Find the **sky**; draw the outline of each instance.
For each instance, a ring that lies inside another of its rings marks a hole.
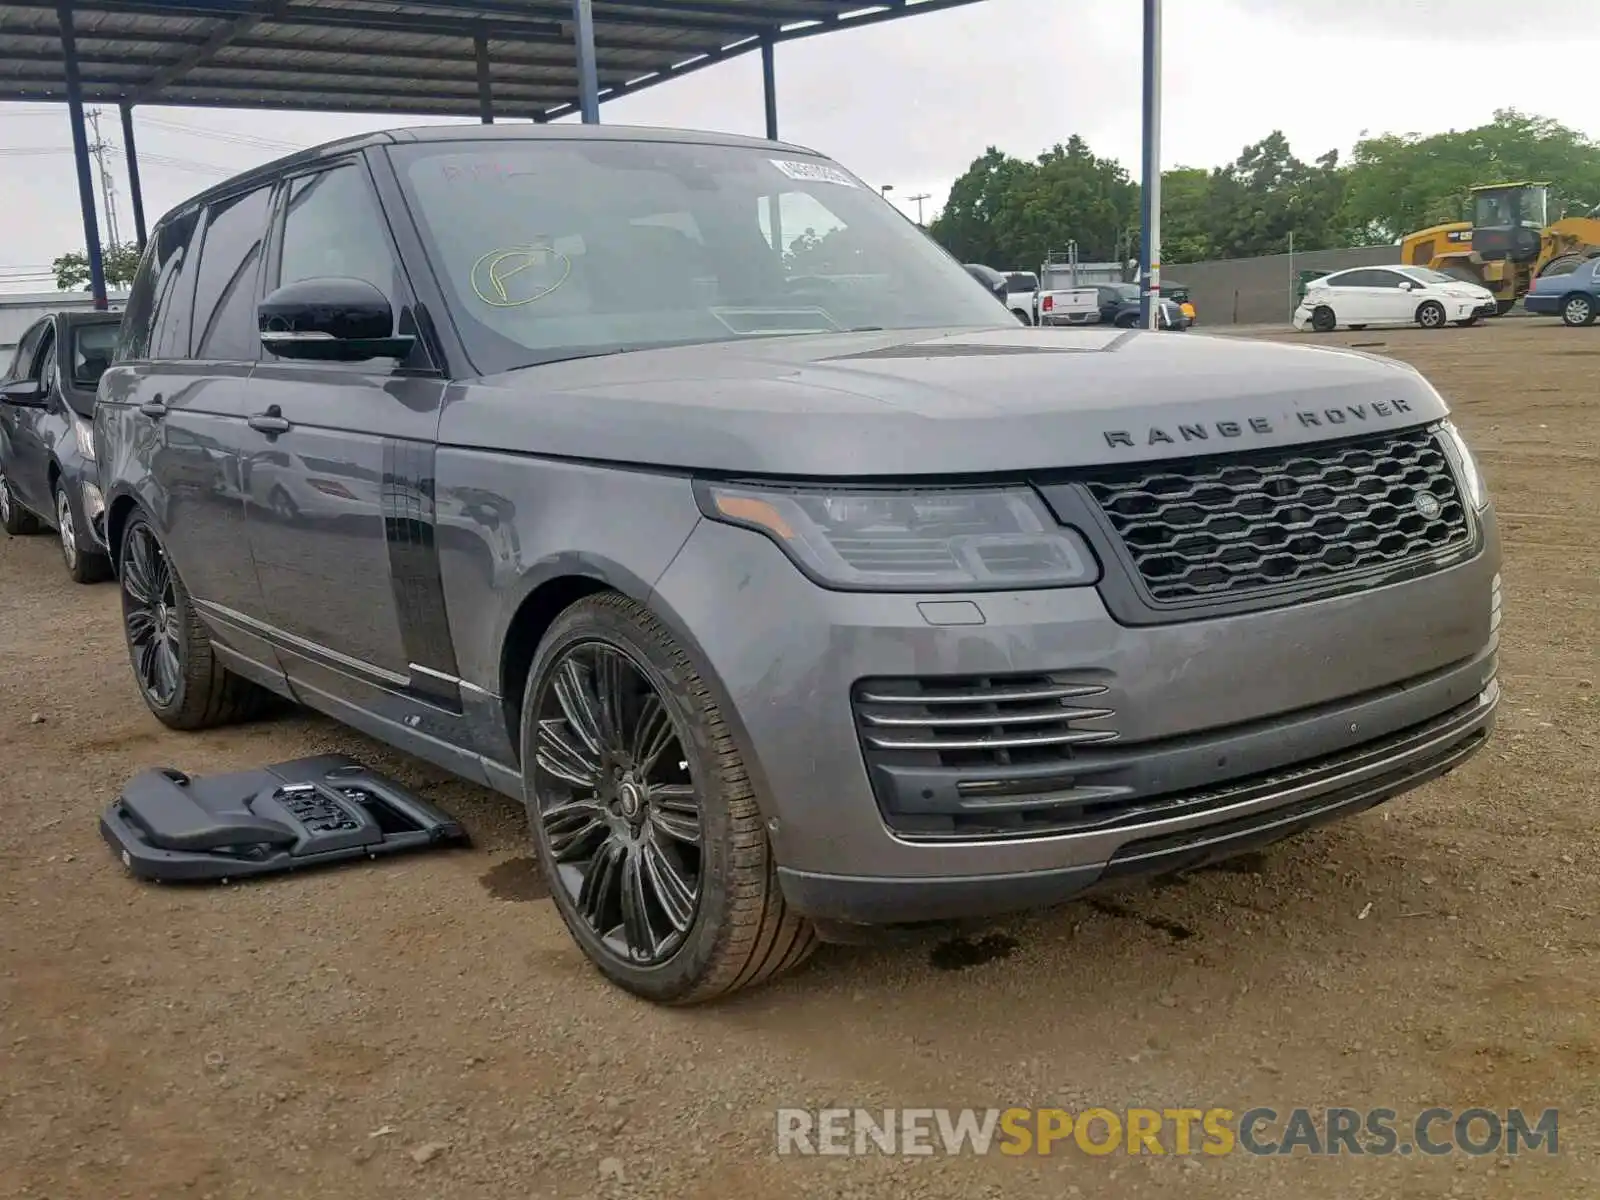
[[[1598,61],[1600,26],[1542,18],[1501,0],[1169,0],[1164,4],[1162,167],[1220,165],[1277,127],[1307,161],[1334,147],[1345,153],[1365,133],[1438,131],[1481,124],[1502,106],[1550,117],[1600,138],[1600,122],[1586,78],[1544,66]],[[1141,5],[1135,0],[984,0],[965,7],[779,45],[776,54],[780,137],[829,154],[916,215],[910,196],[928,192],[923,215],[931,220],[955,178],[990,145],[1028,158],[1077,132],[1099,154],[1117,157],[1137,176],[1141,150],[1140,89]],[[149,221],[198,190],[293,149],[367,130],[438,120],[147,107],[136,110],[138,149]],[[0,104],[0,291],[49,290],[48,262],[83,243],[65,106]],[[760,56],[749,54],[601,106],[602,122],[763,134]],[[120,230],[131,241],[132,221],[121,157],[111,160]],[[101,122],[107,143],[120,146],[119,114],[107,108]]]

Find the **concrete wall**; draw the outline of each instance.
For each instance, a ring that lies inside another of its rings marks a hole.
[[[42,293],[0,293],[0,374],[9,364],[22,334],[36,321],[53,311],[93,309],[92,297],[86,292],[46,292]],[[126,302],[126,291],[108,290],[108,306],[118,310]]]
[[[1400,247],[1393,245],[1296,253],[1292,258],[1288,254],[1187,264],[1162,264],[1162,285],[1181,284],[1188,287],[1201,325],[1288,323],[1292,316],[1300,270],[1330,271],[1351,267],[1400,263]]]

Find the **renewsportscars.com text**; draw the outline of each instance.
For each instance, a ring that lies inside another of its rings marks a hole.
[[[781,1155],[1044,1155],[1075,1153],[1090,1155],[1335,1155],[1514,1156],[1526,1153],[1559,1154],[1559,1110],[1546,1108],[1533,1117],[1516,1107],[1507,1110],[1430,1108],[1404,1117],[1391,1108],[1250,1108],[1241,1111],[1224,1107],[1060,1109],[1015,1107],[1006,1109],[892,1108],[778,1109],[776,1115],[776,1151]]]

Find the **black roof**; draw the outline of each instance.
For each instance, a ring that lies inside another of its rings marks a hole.
[[[395,4],[380,0],[71,0],[85,102],[476,117],[480,111],[478,47],[486,49],[493,110],[498,117],[547,120],[576,111],[578,86],[570,0],[433,0]],[[976,2],[970,0],[665,0],[592,0],[600,100],[620,96],[755,49],[763,38],[783,41]],[[56,0],[0,1],[0,100],[57,101],[66,97]]]

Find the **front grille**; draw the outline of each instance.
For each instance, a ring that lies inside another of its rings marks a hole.
[[[1469,544],[1472,536],[1464,506],[1446,456],[1430,430],[1415,430],[1331,444],[1304,446],[1186,462],[1161,463],[1089,478],[1087,486],[1127,551],[1152,601],[1166,605],[1236,599],[1390,569],[1440,555]]]

